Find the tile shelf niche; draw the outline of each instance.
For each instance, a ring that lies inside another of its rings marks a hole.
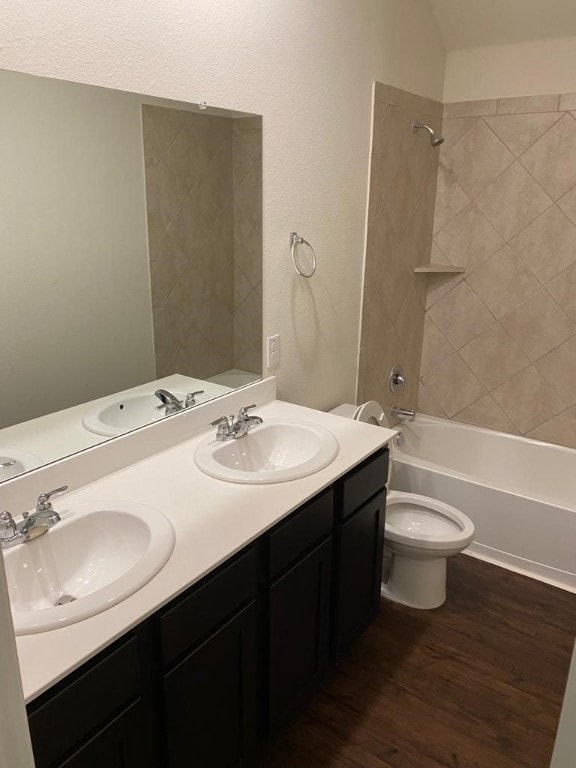
[[[447,273],[465,273],[465,267],[446,264],[429,264],[422,266],[414,268],[414,273],[436,274]]]

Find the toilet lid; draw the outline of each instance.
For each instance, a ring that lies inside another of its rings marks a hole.
[[[371,400],[359,406],[354,413],[353,418],[361,422],[370,423],[375,424],[379,426],[386,425],[386,418],[382,407],[378,402]]]

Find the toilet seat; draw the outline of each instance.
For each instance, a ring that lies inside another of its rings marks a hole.
[[[386,425],[385,415],[381,405],[377,402],[372,400],[358,406],[355,410],[352,417],[353,419],[361,422],[374,424],[379,426]]]
[[[424,549],[432,550],[463,549],[472,541],[474,534],[474,525],[468,517],[452,506],[433,498],[411,493],[391,491],[387,497],[386,537],[391,541]],[[404,506],[404,510],[395,512],[394,507]],[[411,507],[414,513],[412,519],[410,513]]]

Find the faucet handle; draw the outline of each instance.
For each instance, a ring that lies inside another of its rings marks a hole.
[[[196,404],[195,398],[197,395],[204,394],[204,390],[198,390],[200,391],[191,392],[186,395],[184,403],[184,407],[187,408]]]
[[[0,540],[8,540],[14,538],[17,534],[17,526],[10,512],[5,511],[0,514]]]
[[[222,416],[209,424],[212,426],[217,426],[217,430],[216,439],[221,440],[227,439],[231,434],[232,427],[234,422],[234,418],[232,414],[230,417]]]
[[[246,418],[249,410],[255,408],[257,404],[253,404],[245,406],[244,406],[239,409],[238,417],[238,421],[239,420]]]
[[[226,416],[222,416],[212,422],[210,422],[210,426],[218,426],[221,424],[228,424],[228,417]]]
[[[68,490],[68,486],[63,486],[47,492],[41,493],[37,499],[36,512],[47,512],[52,510],[52,505],[50,499],[54,496],[62,493]]]

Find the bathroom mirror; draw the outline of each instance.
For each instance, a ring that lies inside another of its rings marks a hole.
[[[0,72],[0,163],[3,170],[0,185],[0,333],[2,348],[0,416],[0,481],[257,380],[261,373],[262,131],[261,117],[6,71]]]

